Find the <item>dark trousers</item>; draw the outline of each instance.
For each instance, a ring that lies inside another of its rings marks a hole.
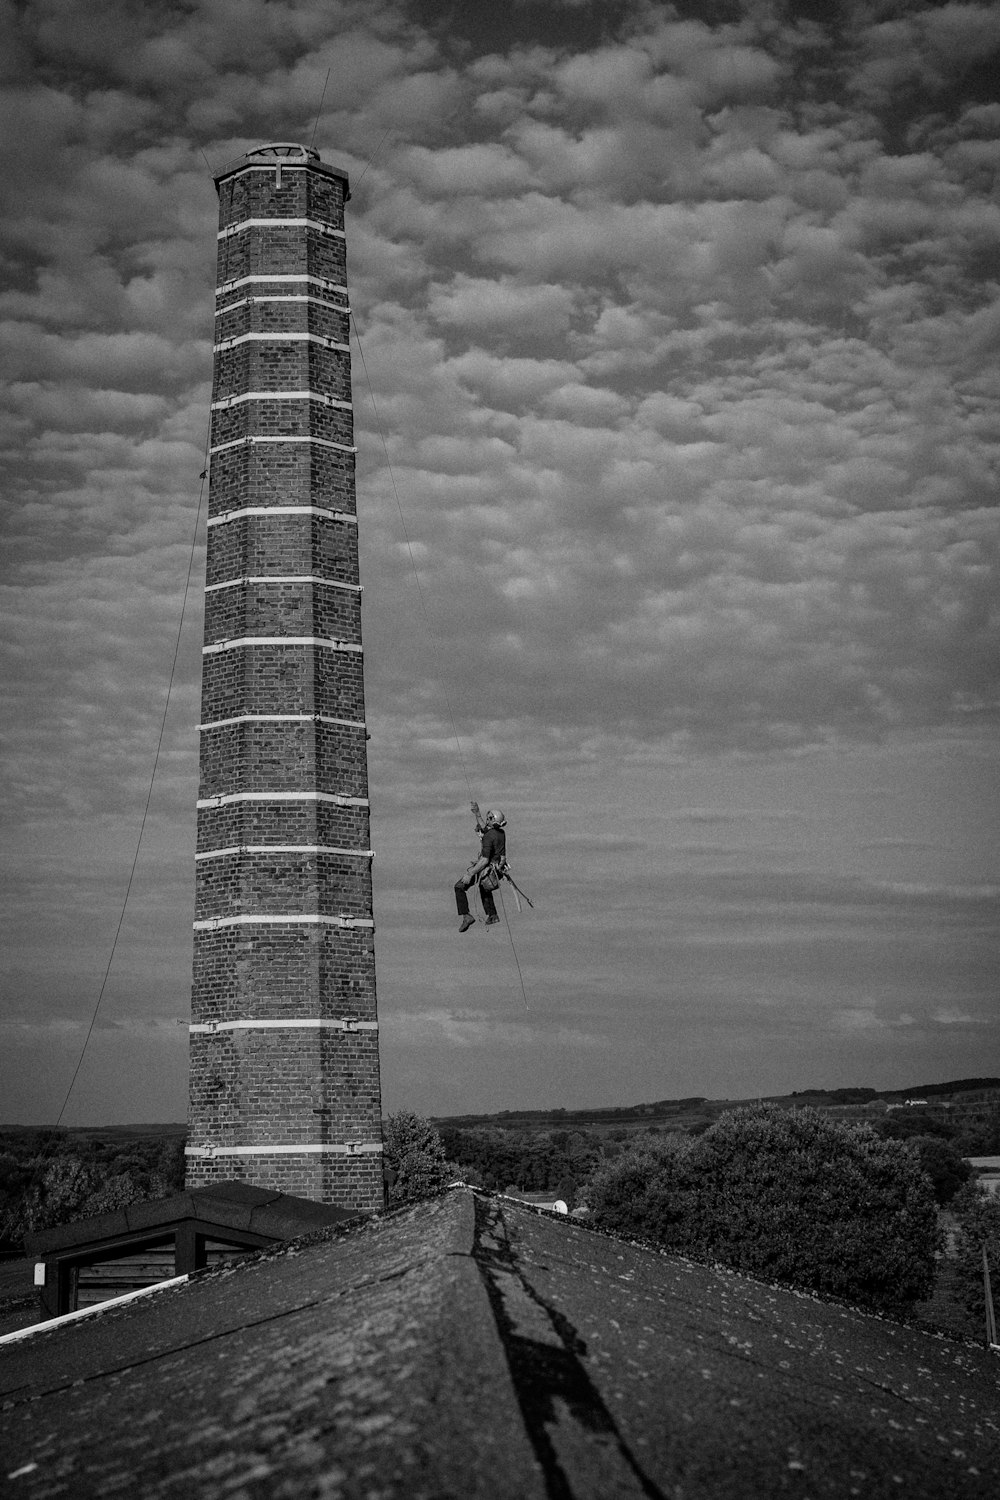
[[[471,887],[477,883],[484,872],[480,871],[471,875],[467,875],[455,883],[455,891],[457,907],[459,916],[469,915],[470,911],[467,893]],[[480,894],[485,914],[489,918],[495,918],[497,914],[494,899],[494,892],[484,889],[480,885]]]

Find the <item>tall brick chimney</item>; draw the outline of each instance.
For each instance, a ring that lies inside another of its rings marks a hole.
[[[381,1117],[357,526],[344,221],[348,176],[299,144],[261,146],[219,174],[220,225],[211,443],[187,1170],[189,1187],[232,1178],[314,1199],[372,1210],[383,1206]]]

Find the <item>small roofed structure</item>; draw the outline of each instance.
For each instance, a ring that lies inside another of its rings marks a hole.
[[[1000,1155],[986,1155],[966,1158],[973,1171],[982,1190],[991,1196],[1000,1197]]]
[[[247,1253],[358,1217],[356,1211],[256,1187],[239,1181],[226,1181],[161,1199],[136,1203],[109,1213],[28,1235],[24,1244],[35,1261],[35,1283],[39,1290],[43,1320],[84,1308]]]

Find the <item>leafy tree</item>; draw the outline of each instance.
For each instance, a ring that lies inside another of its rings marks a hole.
[[[571,1212],[576,1205],[578,1196],[578,1186],[574,1177],[567,1176],[560,1179],[554,1191],[554,1197],[556,1201],[563,1201]]]
[[[447,1159],[441,1137],[428,1121],[409,1111],[403,1110],[389,1116],[383,1126],[384,1155],[383,1160],[390,1207],[395,1207],[427,1197],[446,1185],[455,1174]]]
[[[879,1132],[884,1138],[904,1140],[917,1136],[930,1136],[948,1139],[954,1134],[953,1126],[939,1117],[908,1107],[891,1112],[879,1124]]]
[[[951,1142],[934,1136],[918,1135],[908,1137],[908,1144],[917,1154],[921,1168],[931,1180],[936,1201],[940,1207],[948,1204],[958,1190],[971,1176],[972,1168]]]
[[[184,1136],[144,1136],[137,1138],[104,1138],[63,1130],[14,1131],[0,1132],[0,1242],[14,1249],[25,1233],[111,1211],[134,1202],[168,1196],[182,1190],[184,1181]]]
[[[596,1225],[646,1237],[672,1249],[715,1258],[741,1271],[847,1299],[879,1312],[904,1312],[925,1295],[933,1284],[938,1237],[936,1208],[930,1182],[920,1169],[917,1154],[901,1143],[882,1140],[868,1127],[853,1129],[833,1122],[813,1108],[788,1111],[770,1106],[756,1106],[726,1113],[685,1151],[664,1153],[649,1144],[632,1149],[593,1181],[589,1197]]]
[[[600,1151],[594,1139],[584,1132],[559,1129],[552,1132],[528,1132],[492,1127],[462,1128],[444,1125],[441,1134],[447,1155],[485,1187],[502,1189],[508,1186],[527,1191],[551,1191],[565,1175],[581,1180],[587,1176],[599,1159]]]
[[[983,1249],[985,1245],[990,1270],[994,1308],[1000,1312],[1000,1196],[987,1193],[975,1179],[971,1179],[957,1191],[949,1207],[957,1220],[954,1273],[949,1282],[949,1296],[957,1306],[962,1331],[973,1338],[983,1338],[985,1333],[985,1296],[983,1266]]]
[[[45,1164],[23,1197],[18,1227],[20,1233],[42,1230],[88,1216],[87,1204],[100,1184],[91,1167],[76,1155],[58,1155]]]
[[[692,1229],[695,1219],[695,1177],[690,1168],[691,1150],[671,1139],[666,1141],[641,1138],[628,1150],[607,1158],[591,1179],[585,1195],[594,1226],[632,1237],[651,1240],[667,1248],[682,1250],[690,1247]]]
[[[955,1137],[955,1146],[965,1155],[974,1156],[1000,1154],[1000,1104],[983,1109],[977,1116],[964,1120]]]
[[[901,1143],[882,1140],[871,1129],[844,1127],[812,1109],[789,1111],[760,1105],[724,1115],[700,1141],[695,1152],[702,1220],[697,1230],[704,1248],[737,1268],[857,1302],[874,1310],[903,1312],[928,1293],[933,1283],[939,1235],[933,1192],[913,1152]]]

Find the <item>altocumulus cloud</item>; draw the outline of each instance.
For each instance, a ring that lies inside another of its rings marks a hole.
[[[85,1004],[114,927],[160,722],[205,462],[215,208],[210,172],[264,139],[309,139],[326,88],[315,144],[352,174],[349,279],[364,360],[354,355],[372,760],[385,1011],[444,1025],[436,996],[471,981],[471,960],[443,956],[450,866],[464,862],[456,728],[474,790],[510,803],[521,855],[546,895],[546,945],[531,956],[568,1039],[602,969],[610,1006],[637,1035],[563,1081],[581,1100],[740,1087],[739,1041],[664,1055],[670,1015],[701,1009],[707,1037],[738,989],[794,1007],[788,974],[741,957],[750,920],[769,952],[796,930],[817,969],[795,960],[812,1014],[867,1015],[915,1014],[907,1036],[929,1035],[935,995],[867,986],[863,932],[832,968],[800,891],[856,890],[884,967],[894,955],[873,891],[926,910],[949,942],[961,920],[979,965],[963,966],[954,1014],[983,1018],[993,955],[978,902],[921,894],[970,891],[996,878],[982,835],[982,797],[996,704],[996,485],[1000,109],[989,92],[1000,21],[987,4],[841,5],[827,24],[810,5],[471,4],[449,14],[405,0],[210,0],[172,9],[125,0],[4,6],[4,263],[0,347],[9,381],[3,407],[6,784],[9,791],[11,1010],[39,1023]],[[155,1019],[183,1013],[197,710],[198,618],[189,610],[150,822],[153,876],[109,1006]],[[793,1043],[745,1083],[751,1092],[854,1066],[856,1055]],[[734,883],[757,881],[717,988],[683,949],[726,949]],[[682,899],[684,878],[712,860],[698,923]],[[162,1110],[180,1113],[183,1069],[164,1080]],[[671,819],[716,836],[673,848]],[[106,1110],[109,1078],[96,1070],[88,1109]],[[396,1076],[416,1033],[400,1019]],[[399,851],[446,896],[436,905]],[[637,941],[619,952],[614,933],[624,921]],[[914,1043],[883,1067],[922,1061]]]

